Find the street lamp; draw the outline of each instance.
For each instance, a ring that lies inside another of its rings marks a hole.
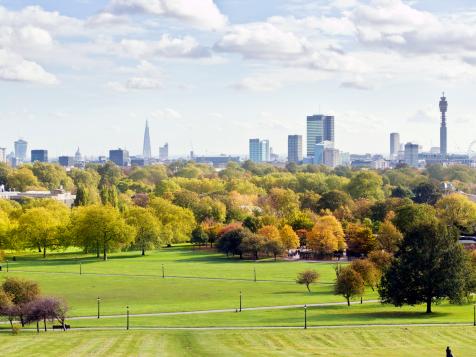
[[[100,316],[100,302],[101,300],[99,296],[97,299],[97,317],[99,320]]]
[[[473,316],[473,325],[476,326],[476,304],[474,304],[473,309],[474,309]]]
[[[126,320],[127,322],[126,329],[129,330],[129,306],[126,307],[127,313],[126,311],[127,320]]]
[[[82,275],[82,263],[80,260],[79,265],[80,271],[80,275]]]
[[[162,277],[165,278],[165,273],[164,264],[162,264]]]
[[[242,309],[242,292],[240,289],[240,306],[239,310],[241,313]]]
[[[307,329],[307,306],[305,303],[304,308],[304,329]]]

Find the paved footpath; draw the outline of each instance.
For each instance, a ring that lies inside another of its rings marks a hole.
[[[166,312],[151,313],[133,314],[128,315],[131,317],[144,317],[163,316],[184,315],[201,314],[218,313],[235,312],[238,310],[235,308],[231,309],[202,310],[190,311]],[[242,311],[254,311],[265,310],[286,309],[303,308],[303,303],[298,305],[284,305],[274,306],[254,307],[242,308]],[[347,305],[347,302],[330,302],[332,303],[309,304],[305,305],[308,307],[321,307],[334,306]],[[70,320],[97,319],[97,315],[93,316],[83,316],[71,317],[67,319]],[[121,318],[126,317],[126,314],[120,314],[116,315],[101,315],[101,318]],[[364,300],[363,303],[376,303],[381,302],[378,300]],[[351,304],[360,304],[360,302],[351,302]]]

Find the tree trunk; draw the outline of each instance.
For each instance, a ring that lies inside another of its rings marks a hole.
[[[277,260],[277,256],[278,255],[274,254],[274,259],[275,263]]]
[[[348,306],[350,307],[350,297],[346,297]]]
[[[427,300],[426,305],[427,303],[426,313],[432,313],[431,305],[432,301],[431,297],[429,298],[427,298]]]
[[[99,259],[100,258],[100,254],[99,241],[96,242],[97,250],[97,258]]]
[[[360,303],[363,304],[363,297],[361,295]]]
[[[47,331],[46,318],[43,319],[44,325],[44,331],[46,332]]]
[[[103,260],[106,261],[107,261],[107,250],[106,245],[104,245],[103,250]]]
[[[42,246],[38,246],[38,252],[41,253],[42,252],[41,247]]]
[[[43,247],[43,258],[46,258],[46,247]]]
[[[36,324],[37,329],[37,333],[39,333],[40,332],[39,327],[39,321],[37,321]]]
[[[142,256],[145,256],[145,250],[146,249],[142,248]]]
[[[310,284],[306,284],[307,289],[310,294],[311,292],[309,285]]]

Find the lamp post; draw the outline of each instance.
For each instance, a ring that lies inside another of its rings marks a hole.
[[[126,315],[126,329],[129,330],[129,306],[127,306],[126,309],[127,310]]]
[[[162,264],[162,277],[165,278],[165,273],[164,264]]]
[[[307,329],[307,305],[304,305],[304,329]]]
[[[473,309],[473,325],[476,326],[476,304],[474,304]]]
[[[100,302],[101,300],[99,296],[97,299],[97,317],[99,320],[100,316]]]
[[[240,305],[239,310],[241,313],[242,309],[242,292],[240,289]]]
[[[80,275],[82,275],[82,263],[80,260],[79,265],[80,271]]]
[[[7,274],[9,271],[9,262],[7,258],[6,262],[7,268]]]

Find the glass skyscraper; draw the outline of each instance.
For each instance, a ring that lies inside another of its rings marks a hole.
[[[269,140],[260,140],[259,138],[249,139],[249,159],[253,162],[270,162],[270,149]]]
[[[300,135],[289,135],[288,138],[288,162],[297,163],[301,162],[303,160],[302,149],[302,136]]]
[[[335,116],[317,115],[307,116],[307,156],[311,158],[314,154],[315,145],[325,141],[335,142],[334,117]]]
[[[15,158],[23,162],[24,161],[26,161],[26,157],[28,144],[27,141],[21,139],[14,142]]]

